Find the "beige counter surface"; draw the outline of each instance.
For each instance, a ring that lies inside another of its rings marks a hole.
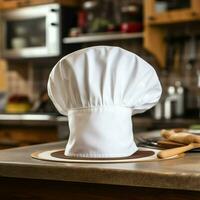
[[[200,191],[200,153],[188,153],[185,157],[177,159],[164,161],[145,162],[135,163],[107,164],[81,164],[63,163],[43,161],[33,159],[29,156],[33,152],[41,150],[45,150],[59,148],[63,148],[66,142],[58,142],[56,143],[52,143],[5,150],[0,150],[0,177],[27,178],[33,179],[65,181],[93,183],[119,185],[136,186],[158,188],[193,190]]]

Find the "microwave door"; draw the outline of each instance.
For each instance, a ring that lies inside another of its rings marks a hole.
[[[4,38],[3,51],[3,56],[9,58],[29,58],[40,57],[57,56],[60,54],[59,33],[60,35],[59,24],[59,5],[55,4],[51,4],[53,5],[38,6],[20,9],[18,9],[15,11],[10,11],[6,13],[3,17]]]
[[[60,15],[61,15],[59,11],[61,11],[58,9],[51,9],[51,10],[47,16],[46,21],[46,36],[47,54],[50,56],[59,56],[61,52],[61,43],[60,45],[61,38],[60,40],[61,36],[60,30],[61,24]]]

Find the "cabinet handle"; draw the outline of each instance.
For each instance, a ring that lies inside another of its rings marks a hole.
[[[148,20],[152,20],[150,21],[155,20],[155,17],[153,16],[148,16]]]
[[[53,8],[49,11],[54,12],[58,12],[58,10],[54,8]]]
[[[58,23],[52,23],[54,22],[50,23],[51,26],[58,26]]]
[[[194,11],[190,14],[193,16],[197,16],[197,12],[194,12]]]

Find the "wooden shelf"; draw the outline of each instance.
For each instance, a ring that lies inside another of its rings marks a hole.
[[[134,39],[144,38],[143,37],[143,32],[138,32],[140,33],[103,33],[91,34],[87,34],[76,37],[69,37],[63,38],[63,43],[66,44],[80,43],[93,42],[99,42],[104,41],[117,40]]]
[[[13,9],[24,7],[36,5],[39,5],[53,3],[58,3],[60,4],[69,6],[80,5],[81,0],[0,0],[0,10],[4,10]]]
[[[181,24],[189,22],[193,22],[200,21],[200,1],[198,0],[190,0],[191,2],[190,7],[188,8],[178,9],[167,11],[166,11],[159,13],[155,11],[156,0],[145,0],[144,3],[144,22],[145,26],[144,30],[144,47],[153,55],[154,55],[157,61],[159,66],[162,68],[164,68],[166,64],[166,50],[167,48],[165,39],[166,35],[168,32],[169,26],[175,24]]]

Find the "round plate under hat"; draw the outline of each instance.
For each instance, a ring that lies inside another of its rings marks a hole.
[[[166,160],[164,159],[159,159],[157,158],[157,154],[159,151],[159,150],[147,148],[142,148],[140,147],[138,151],[132,155],[127,157],[105,158],[93,158],[73,157],[65,156],[64,153],[64,149],[58,149],[43,151],[35,152],[31,154],[31,157],[37,159],[41,160],[58,162],[77,163],[121,163],[149,161],[155,161]],[[179,156],[181,155],[177,155],[166,159],[172,159],[181,157]]]

